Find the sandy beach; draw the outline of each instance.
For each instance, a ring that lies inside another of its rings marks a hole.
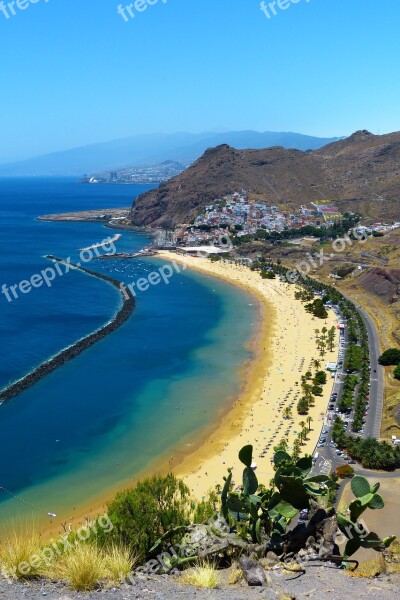
[[[242,393],[223,420],[205,442],[193,452],[186,455],[175,469],[177,475],[183,477],[195,496],[202,497],[214,486],[221,483],[228,467],[235,467],[237,475],[234,479],[237,485],[241,484],[241,465],[237,458],[240,448],[247,444],[253,444],[258,477],[267,484],[273,474],[272,464],[273,448],[283,437],[287,436],[290,448],[307,417],[298,415],[296,407],[301,394],[301,376],[309,370],[314,371],[313,359],[321,360],[321,369],[330,361],[337,361],[338,350],[337,346],[322,359],[316,346],[315,329],[321,330],[324,325],[329,328],[337,324],[336,316],[330,311],[328,319],[324,321],[306,313],[302,304],[294,298],[295,287],[278,280],[263,280],[258,272],[253,272],[247,267],[221,262],[212,262],[206,258],[180,257],[174,253],[162,251],[159,257],[184,263],[189,267],[225,280],[246,290],[258,299],[260,306],[258,333],[253,342],[254,357]],[[333,381],[328,374],[328,380],[322,397],[317,397],[314,407],[310,408],[309,415],[312,419],[308,441],[302,446],[302,453],[313,453],[323,425],[325,413],[331,393]],[[283,418],[283,411],[289,405],[292,409],[292,419]]]
[[[76,525],[84,521],[84,517],[104,512],[108,501],[120,490],[130,487],[137,481],[155,473],[165,473],[171,470],[184,479],[195,497],[200,498],[217,485],[222,483],[228,467],[234,467],[234,483],[240,486],[242,467],[237,454],[243,445],[252,444],[255,448],[254,459],[257,464],[257,474],[261,482],[268,483],[273,474],[272,464],[273,448],[283,437],[287,436],[290,448],[307,417],[298,415],[296,407],[301,394],[301,377],[309,370],[314,371],[313,364],[314,359],[321,360],[321,369],[330,361],[337,361],[338,347],[321,359],[316,343],[315,330],[338,324],[332,311],[326,321],[315,318],[304,310],[304,305],[294,297],[295,287],[278,280],[263,280],[258,272],[253,272],[247,267],[221,262],[213,262],[204,258],[181,257],[172,252],[158,252],[158,258],[183,263],[187,266],[240,287],[253,297],[259,305],[256,333],[251,343],[253,359],[243,366],[243,385],[236,398],[217,422],[195,439],[187,437],[170,450],[168,456],[158,457],[133,479],[123,482],[74,510],[73,514],[65,515],[65,520]],[[302,447],[302,453],[313,453],[323,425],[325,413],[331,393],[333,382],[329,375],[322,397],[316,397],[315,406],[310,408],[309,415],[312,419],[308,440]],[[44,529],[47,534],[59,531],[59,525],[54,523]],[[289,405],[292,409],[292,418],[284,419],[283,412]]]

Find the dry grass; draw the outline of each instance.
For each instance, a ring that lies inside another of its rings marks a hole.
[[[285,564],[285,565],[282,569],[282,573],[287,574],[292,574],[294,570],[295,571],[302,571],[302,567],[298,563],[294,562],[290,563]],[[285,567],[287,567],[288,568],[286,569]],[[286,570],[289,569],[291,570],[289,571],[290,570]]]
[[[132,556],[129,550],[121,546],[113,545],[111,548],[107,549],[105,556],[105,564],[107,572],[107,578],[114,584],[118,584],[126,580],[137,562],[137,558]]]
[[[183,584],[206,589],[215,589],[219,587],[220,583],[220,577],[214,566],[210,564],[203,564],[183,572],[180,580]]]
[[[382,573],[387,573],[387,565],[385,559],[383,555],[380,555],[375,558],[365,562],[361,563],[357,570],[347,570],[345,571],[349,576],[359,578],[372,578]]]
[[[231,585],[235,585],[240,582],[243,578],[243,573],[241,569],[237,568],[233,569],[229,576],[228,580],[228,584]]]
[[[52,577],[61,579],[65,581],[76,591],[89,591],[94,589],[99,583],[99,582],[107,577],[108,573],[106,557],[101,549],[94,545],[88,544],[78,544],[74,549],[69,551],[61,557],[59,561],[50,567],[47,575]]]
[[[17,579],[27,579],[37,577],[43,573],[43,562],[40,556],[41,545],[39,536],[35,532],[34,526],[22,526],[19,531],[16,527],[9,533],[2,537],[0,547],[0,558],[1,566],[10,578]]]

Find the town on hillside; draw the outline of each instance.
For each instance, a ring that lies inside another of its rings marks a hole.
[[[356,225],[358,230],[369,235],[381,235],[400,226],[400,222],[388,224],[377,223],[367,227],[360,224],[359,216],[352,214],[342,215],[334,203],[324,199],[316,203],[311,202],[309,206],[302,205],[298,211],[288,211],[278,206],[269,204],[265,199],[250,199],[247,191],[243,190],[214,200],[191,223],[177,226],[174,231],[159,230],[155,240],[155,245],[161,247],[189,246],[214,243],[219,238],[230,231],[238,241],[256,235],[267,236],[271,234],[271,239],[290,238],[305,235],[312,235],[320,230],[332,228],[347,219],[352,225]]]

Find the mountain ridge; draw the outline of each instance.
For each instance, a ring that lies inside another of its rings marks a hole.
[[[196,134],[186,133],[138,135],[102,143],[97,143],[35,157],[25,160],[0,165],[0,176],[81,176],[85,173],[91,173],[139,166],[148,163],[160,163],[167,160],[182,162],[187,165],[199,158],[208,147],[228,143],[239,148],[254,147],[259,148],[276,145],[282,145],[286,147],[298,147],[302,149],[315,149],[339,138],[321,138],[289,132],[257,132],[249,130],[245,131],[232,131],[223,133],[207,132]]]
[[[299,208],[301,204],[323,200],[333,200],[342,212],[348,211],[359,212],[367,219],[399,219],[400,165],[400,132],[378,136],[364,130],[313,151],[290,150],[277,146],[264,149],[240,150],[225,144],[209,149],[192,165],[178,176],[137,198],[132,210],[132,223],[137,226],[171,226],[181,223],[188,223],[209,203],[215,199],[244,188],[255,197],[262,197],[271,204],[279,204],[287,208]]]

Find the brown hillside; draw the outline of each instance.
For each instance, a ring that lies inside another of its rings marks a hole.
[[[264,197],[268,202],[293,209],[305,203],[323,199],[334,200],[342,211],[350,210],[361,213],[367,220],[378,220],[399,219],[400,163],[400,132],[382,136],[378,136],[362,131],[316,151],[306,152],[275,147],[261,150],[238,150],[226,145],[210,149],[187,170],[158,188],[140,196],[132,210],[132,223],[137,226],[150,225],[171,225],[190,221],[211,201],[226,194],[243,189]]]

